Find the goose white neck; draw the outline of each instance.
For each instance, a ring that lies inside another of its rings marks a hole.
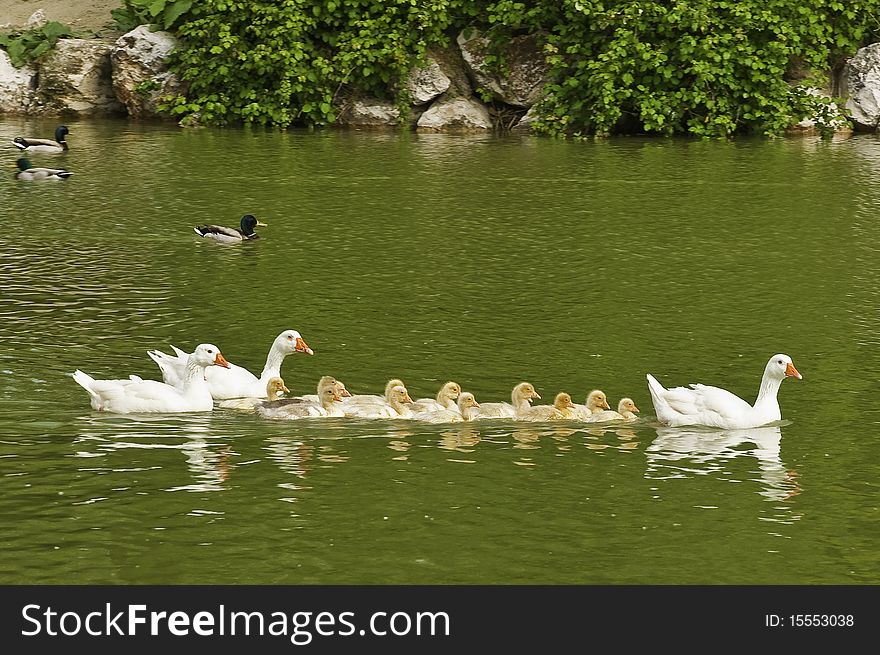
[[[772,375],[765,371],[754,406],[755,409],[775,415],[777,420],[781,417],[781,413],[778,403],[777,396],[782,380]]]
[[[270,377],[280,377],[280,372],[286,353],[281,350],[277,343],[274,343],[267,356],[266,362],[261,374],[260,379],[267,382]]]
[[[210,393],[205,377],[205,366],[199,364],[190,357],[187,361],[183,377],[182,384],[183,392],[187,394],[207,392]]]

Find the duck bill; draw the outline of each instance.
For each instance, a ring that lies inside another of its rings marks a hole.
[[[482,406],[477,402],[475,401],[473,405],[473,407],[479,408]]]
[[[803,377],[798,371],[793,364],[790,362],[786,365],[785,374],[788,377],[794,377],[797,379],[803,379]]]
[[[222,354],[218,352],[214,360],[213,364],[226,368],[230,368],[229,362],[224,358]]]
[[[312,355],[314,354],[313,350],[307,345],[301,337],[296,337],[295,348],[296,352],[300,352]]]
[[[281,387],[281,391],[282,391],[285,393],[290,393],[290,391],[286,386],[282,386],[284,387]]]
[[[352,395],[347,389],[343,389],[340,393],[340,396],[343,397],[351,397]]]
[[[406,393],[403,399],[404,402],[409,403],[413,403],[413,401],[408,393]]]
[[[268,227],[268,224],[266,224],[260,221],[257,221],[256,226],[261,227]]]
[[[607,401],[603,401],[600,406],[605,409],[610,409],[610,406]]]
[[[535,391],[531,397],[531,398],[536,399],[541,399],[541,396],[536,392]]]
[[[638,413],[641,411],[635,406],[634,405],[631,411],[634,413]]]

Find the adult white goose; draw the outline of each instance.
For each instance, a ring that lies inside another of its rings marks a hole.
[[[242,367],[232,364],[227,369],[208,369],[205,374],[211,394],[215,400],[248,397],[266,398],[266,386],[271,377],[280,377],[280,369],[285,357],[293,353],[304,353],[312,355],[313,351],[306,344],[298,331],[290,329],[283,332],[276,337],[268,353],[265,365],[259,378]],[[187,354],[172,345],[176,357],[157,350],[148,351],[149,356],[158,364],[165,382],[175,386],[181,385]]]
[[[575,406],[569,393],[561,392],[556,395],[553,405],[541,405],[529,408],[521,413],[517,418],[523,420],[537,422],[571,419],[573,416],[573,410]]]
[[[461,386],[454,382],[450,381],[444,384],[438,392],[435,399],[427,398],[422,398],[415,401],[412,408],[414,412],[419,413],[441,411],[449,411],[458,412],[457,400],[461,392]]]
[[[249,411],[253,411],[256,405],[264,401],[264,399],[255,397],[237,398],[224,400],[219,403],[219,407],[229,409],[235,409]],[[278,377],[269,378],[266,389],[268,401],[272,401],[281,399],[282,395],[289,392],[282,378]]]
[[[206,368],[215,365],[223,368],[230,366],[215,345],[201,343],[187,359],[181,387],[177,387],[153,380],[143,380],[134,375],[128,380],[97,380],[77,369],[73,374],[73,379],[89,393],[92,409],[118,413],[167,413],[209,411],[213,410],[213,401],[205,377]]]
[[[531,383],[525,382],[521,382],[514,387],[511,393],[511,404],[505,403],[481,403],[480,408],[473,413],[473,420],[492,418],[515,418],[529,409],[532,400],[541,398]]]
[[[664,425],[677,426],[698,425],[728,429],[744,429],[762,426],[781,419],[781,412],[776,395],[782,382],[787,377],[803,378],[796,369],[790,357],[784,354],[777,354],[770,358],[765,368],[755,404],[751,405],[731,392],[717,387],[693,383],[690,388],[680,387],[665,389],[651,374],[647,374],[648,387],[658,420]]]
[[[295,419],[333,416],[340,417],[344,415],[337,405],[341,399],[334,385],[327,385],[320,390],[321,403],[313,403],[297,398],[293,398],[261,402],[255,408],[258,414],[266,418],[279,419]]]

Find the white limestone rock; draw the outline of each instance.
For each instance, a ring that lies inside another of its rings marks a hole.
[[[871,131],[875,131],[880,123],[880,43],[875,43],[858,50],[854,56],[847,61],[844,72],[845,93],[847,97],[846,108],[858,129]]]
[[[492,130],[493,126],[488,110],[483,104],[472,98],[455,97],[441,99],[432,104],[420,117],[417,124],[417,130],[432,131],[452,130],[471,131]]]
[[[36,69],[29,65],[18,68],[14,67],[6,51],[0,48],[0,113],[27,113],[34,100],[34,90],[36,79]]]
[[[166,62],[169,55],[178,42],[172,34],[162,31],[152,32],[147,25],[141,25],[117,39],[110,52],[112,75],[112,87],[118,100],[123,104],[130,115],[136,117],[149,117],[161,115],[157,107],[162,97],[180,93],[183,89],[179,78],[167,68]]]
[[[506,48],[503,55],[508,74],[503,76],[492,70],[486,63],[490,42],[476,30],[465,30],[456,38],[462,55],[475,86],[490,92],[496,100],[515,106],[529,108],[541,98],[549,68],[545,61],[537,35],[525,35],[512,38]]]
[[[338,121],[340,125],[355,127],[396,127],[399,123],[400,113],[398,108],[393,103],[373,98],[362,98],[354,101],[345,107],[341,113]]]
[[[417,105],[423,105],[431,101],[449,89],[451,82],[450,78],[444,73],[441,67],[435,59],[429,58],[425,65],[412,70],[406,81],[405,86],[410,95],[412,104]]]
[[[111,67],[109,54],[113,44],[95,40],[73,39],[62,39],[39,61],[39,74],[36,92],[37,111],[44,113],[72,113],[82,115],[104,115],[122,113],[123,108],[113,92],[110,71]]]

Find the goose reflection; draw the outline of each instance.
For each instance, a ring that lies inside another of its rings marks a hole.
[[[658,436],[646,449],[647,464],[646,477],[656,479],[683,478],[709,474],[723,470],[726,462],[741,457],[752,457],[757,459],[759,479],[754,480],[761,483],[759,494],[770,500],[777,501],[785,500],[799,494],[800,490],[796,480],[796,472],[787,470],[780,457],[781,430],[779,426],[768,426],[756,428],[714,431],[695,429],[656,427]]]

